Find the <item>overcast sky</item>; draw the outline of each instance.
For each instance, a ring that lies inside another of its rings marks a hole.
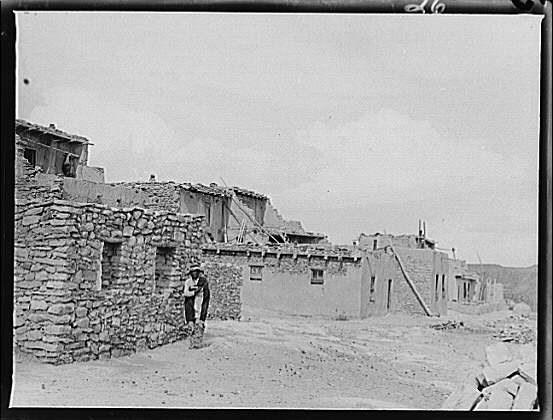
[[[107,181],[147,180],[151,173],[163,180],[228,183],[266,193],[284,217],[303,221],[305,229],[326,233],[334,243],[350,243],[361,232],[416,233],[419,218],[426,219],[428,234],[443,248],[456,247],[458,257],[477,263],[477,252],[484,262],[524,267],[537,263],[537,179],[539,100],[539,16],[315,15],[120,13],[18,13],[18,117],[40,124],[55,123],[58,128],[91,138],[90,165],[105,167]]]

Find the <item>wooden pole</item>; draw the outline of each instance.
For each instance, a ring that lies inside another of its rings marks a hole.
[[[235,203],[239,208],[253,224],[258,226],[262,231],[270,237],[277,243],[278,243],[277,239],[261,225],[254,219],[252,219],[250,215],[246,212],[238,202],[239,200],[235,199],[234,196],[235,196],[234,191],[232,197],[231,195],[231,200],[235,202]],[[226,183],[221,176],[221,180],[225,185],[228,189],[228,187]]]

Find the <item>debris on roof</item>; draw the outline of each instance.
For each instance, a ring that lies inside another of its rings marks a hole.
[[[75,142],[83,144],[92,145],[92,143],[86,138],[82,136],[67,133],[63,131],[56,128],[54,124],[52,124],[48,127],[42,126],[38,124],[31,123],[20,119],[16,119],[16,130],[18,133],[26,131],[37,131],[55,136],[59,138],[67,140],[69,142]]]
[[[268,200],[268,198],[266,195],[242,188],[241,187],[233,186],[232,189],[237,195],[241,195],[248,196],[258,199],[263,200]]]
[[[199,183],[195,184],[189,183],[183,183],[179,185],[184,189],[188,191],[217,196],[226,197],[230,196],[231,194],[229,190],[225,188],[213,183],[208,186]]]

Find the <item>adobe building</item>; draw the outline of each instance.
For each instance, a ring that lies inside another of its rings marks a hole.
[[[372,250],[355,249],[351,250],[286,245],[268,246],[254,246],[230,244],[207,244],[202,247],[204,260],[237,266],[240,270],[242,279],[241,302],[246,306],[279,311],[291,315],[305,315],[333,317],[364,318],[396,311],[425,314],[425,306],[431,311],[431,315],[445,315],[447,311],[447,258],[445,254],[430,250],[400,250],[402,263],[409,276],[407,280],[400,267],[396,256],[387,248]],[[422,306],[417,294],[423,301]]]
[[[138,192],[145,198],[144,203],[145,208],[168,210],[185,213],[195,213],[204,215],[206,219],[206,233],[211,241],[225,243],[250,243],[260,245],[276,243],[317,244],[326,241],[326,235],[306,231],[299,221],[286,221],[272,205],[269,198],[265,195],[238,187],[224,187],[214,183],[208,185],[185,183],[179,183],[172,181],[151,181],[149,182],[123,182],[108,184],[114,186],[122,186]]]
[[[16,120],[15,129],[19,139],[19,143],[23,149],[23,155],[30,165],[41,167],[45,174],[55,174],[69,177],[89,180],[97,182],[103,182],[104,176],[102,168],[87,166],[89,147],[92,143],[85,137],[67,133],[58,129],[52,123],[47,127],[21,120]]]

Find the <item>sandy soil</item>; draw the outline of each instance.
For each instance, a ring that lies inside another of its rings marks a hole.
[[[438,409],[455,387],[480,370],[485,357],[485,347],[494,341],[491,330],[485,327],[485,320],[506,318],[508,311],[476,316],[452,313],[446,318],[411,317],[404,314],[392,314],[379,318],[343,321],[296,317],[285,317],[265,312],[245,310],[242,321],[207,321],[204,348],[190,351],[187,340],[118,359],[54,366],[16,357],[11,406],[166,407],[280,407],[406,409]],[[463,320],[468,328],[440,331],[429,328],[430,324],[443,322],[447,319]]]

